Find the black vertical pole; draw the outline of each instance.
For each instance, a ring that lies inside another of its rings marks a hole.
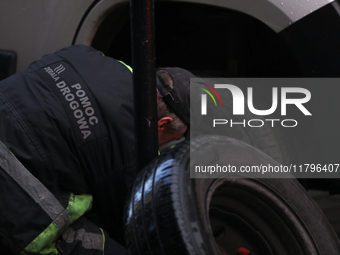
[[[132,60],[134,87],[135,131],[137,155],[137,163],[139,171],[158,154],[157,116],[156,87],[155,61],[154,36],[154,5],[153,0],[130,0],[131,35],[132,45]]]

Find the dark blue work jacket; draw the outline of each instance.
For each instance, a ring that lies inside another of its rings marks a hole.
[[[135,176],[133,102],[132,73],[123,63],[103,55],[95,49],[85,46],[71,46],[56,53],[44,56],[41,60],[33,62],[27,70],[16,74],[0,82],[0,139],[33,176],[39,180],[54,196],[64,208],[77,207],[70,204],[70,196],[75,197],[90,193],[93,198],[93,207],[103,227],[114,237],[115,233],[121,234],[123,206],[127,188],[127,183],[131,183]],[[5,172],[0,170],[0,213],[0,237],[12,250],[21,251],[43,232],[52,220],[41,207],[32,205],[32,198],[24,192],[22,187]],[[6,204],[6,210],[2,205]]]

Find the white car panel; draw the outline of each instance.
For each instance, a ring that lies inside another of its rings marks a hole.
[[[84,14],[94,0],[68,1],[70,0],[48,0],[44,1],[28,0],[2,0],[0,3],[0,22],[1,26],[0,35],[0,50],[14,50],[17,54],[17,71],[26,69],[32,61],[61,48],[71,45],[76,31],[82,19]]]

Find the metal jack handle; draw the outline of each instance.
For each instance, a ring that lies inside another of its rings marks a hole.
[[[135,130],[137,157],[137,166],[139,171],[155,157],[157,156],[158,150],[157,112],[156,91],[156,78],[154,37],[155,33],[154,22],[154,0],[130,0],[131,39],[132,41],[132,62],[133,72],[134,94],[135,124]]]

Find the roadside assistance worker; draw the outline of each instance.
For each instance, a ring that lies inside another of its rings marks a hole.
[[[91,47],[78,45],[66,48],[32,63],[26,71],[18,73],[0,82],[0,249],[3,245],[14,254],[105,254],[126,254],[125,248],[118,243],[123,243],[123,209],[125,197],[137,174],[134,156],[134,128],[132,70],[123,63],[106,56]],[[158,93],[158,119],[159,146],[166,146],[169,141],[181,138],[188,129],[189,121],[189,81],[193,74],[181,68],[162,68],[157,71],[157,83],[162,96]],[[97,214],[97,225],[88,219],[89,212]],[[173,98],[179,103],[174,111],[170,110]]]

